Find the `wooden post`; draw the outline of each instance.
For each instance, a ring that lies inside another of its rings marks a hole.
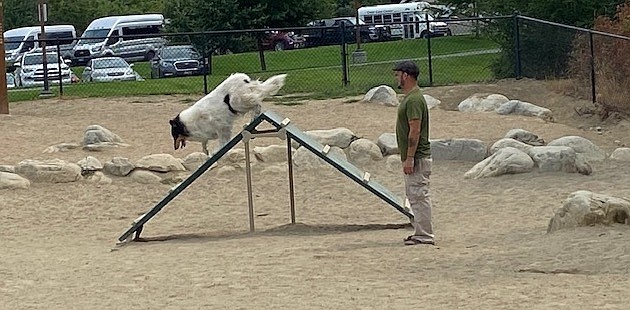
[[[7,88],[6,71],[5,53],[4,44],[4,36],[3,38],[4,28],[3,23],[4,19],[4,15],[3,13],[4,9],[3,4],[4,0],[0,0],[0,74],[0,114],[9,114],[9,108]]]

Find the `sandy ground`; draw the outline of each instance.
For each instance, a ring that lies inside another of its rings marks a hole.
[[[254,167],[253,182],[257,232],[249,235],[245,172],[219,176],[213,170],[200,178],[146,225],[142,236],[158,240],[115,247],[116,240],[137,216],[147,211],[167,193],[169,185],[142,185],[125,178],[114,178],[111,186],[80,182],[69,184],[33,184],[29,190],[0,191],[0,309],[427,309],[627,309],[630,302],[630,230],[628,226],[589,227],[546,234],[548,221],[570,192],[584,189],[616,196],[630,197],[630,166],[611,162],[593,163],[594,174],[535,173],[466,181],[462,175],[475,164],[470,162],[435,161],[432,182],[434,221],[438,246],[403,246],[402,239],[412,231],[400,213],[333,169],[295,171],[297,224],[290,225],[287,173],[262,173],[263,163]],[[120,155],[135,160],[152,153],[168,153],[180,158],[201,148],[193,142],[185,150],[173,151],[167,120],[197,97],[163,96],[107,99],[47,100],[12,104],[10,116],[0,116],[0,164],[14,165],[24,159],[63,159],[76,162],[89,154],[81,150],[50,154],[41,152],[48,146],[63,142],[79,142],[87,125],[101,124],[121,136],[130,147],[91,154],[103,162]],[[512,128],[528,129],[548,141],[566,135],[582,135],[609,152],[628,141],[628,121],[600,123],[596,118],[578,118],[572,110],[589,103],[550,92],[545,83],[534,81],[502,81],[496,84],[431,88],[424,91],[444,101],[441,109],[431,110],[431,138],[480,138],[490,145]],[[289,107],[268,102],[265,107],[287,117],[302,130],[346,127],[360,136],[374,140],[383,132],[393,132],[395,108],[365,105],[350,99],[309,102]],[[465,114],[451,110],[463,99],[476,92],[496,92],[551,108],[558,122],[549,124],[534,118],[485,114]],[[401,171],[388,171],[382,162],[364,168],[378,182],[400,195],[403,191]],[[275,139],[263,138],[252,141],[256,145],[285,143]],[[588,128],[602,124],[605,133],[599,135]]]

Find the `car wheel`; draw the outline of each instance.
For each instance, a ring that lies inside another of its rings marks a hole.
[[[153,59],[155,56],[155,52],[151,51],[149,51],[145,56],[145,60],[149,61]]]
[[[429,35],[428,31],[423,31],[420,36],[421,38],[426,39],[427,39]]]
[[[280,41],[277,41],[274,45],[274,50],[277,51],[283,51],[285,49],[284,42]]]

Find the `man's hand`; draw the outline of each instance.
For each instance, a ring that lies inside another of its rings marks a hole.
[[[414,159],[413,157],[409,157],[404,161],[403,166],[403,173],[409,175],[413,173],[414,163],[415,165]]]

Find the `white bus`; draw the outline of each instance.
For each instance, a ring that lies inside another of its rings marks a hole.
[[[388,4],[360,7],[358,10],[359,17],[367,24],[381,24],[402,23],[403,29],[403,37],[408,39],[419,38],[425,38],[429,36],[440,36],[451,35],[451,31],[444,22],[438,22],[429,14],[430,4],[426,2],[414,2],[410,3]],[[425,13],[430,23],[430,29],[427,30],[425,17]]]
[[[160,33],[164,29],[165,20],[162,14],[144,14],[140,15],[112,16],[99,18],[92,21],[84,32],[73,50],[73,63],[82,64],[87,63],[88,59],[104,56],[117,56],[125,58],[127,60],[148,60],[152,59],[156,52],[164,43],[164,38],[154,36]]]
[[[23,54],[39,46],[35,43],[41,38],[41,26],[31,26],[7,30],[3,33],[5,53],[5,61],[9,66],[19,61]],[[47,25],[44,29],[47,39],[57,40],[54,42],[48,41],[47,47],[51,47],[58,44],[60,45],[61,55],[70,54],[74,40],[76,39],[76,31],[74,26],[70,25]]]

